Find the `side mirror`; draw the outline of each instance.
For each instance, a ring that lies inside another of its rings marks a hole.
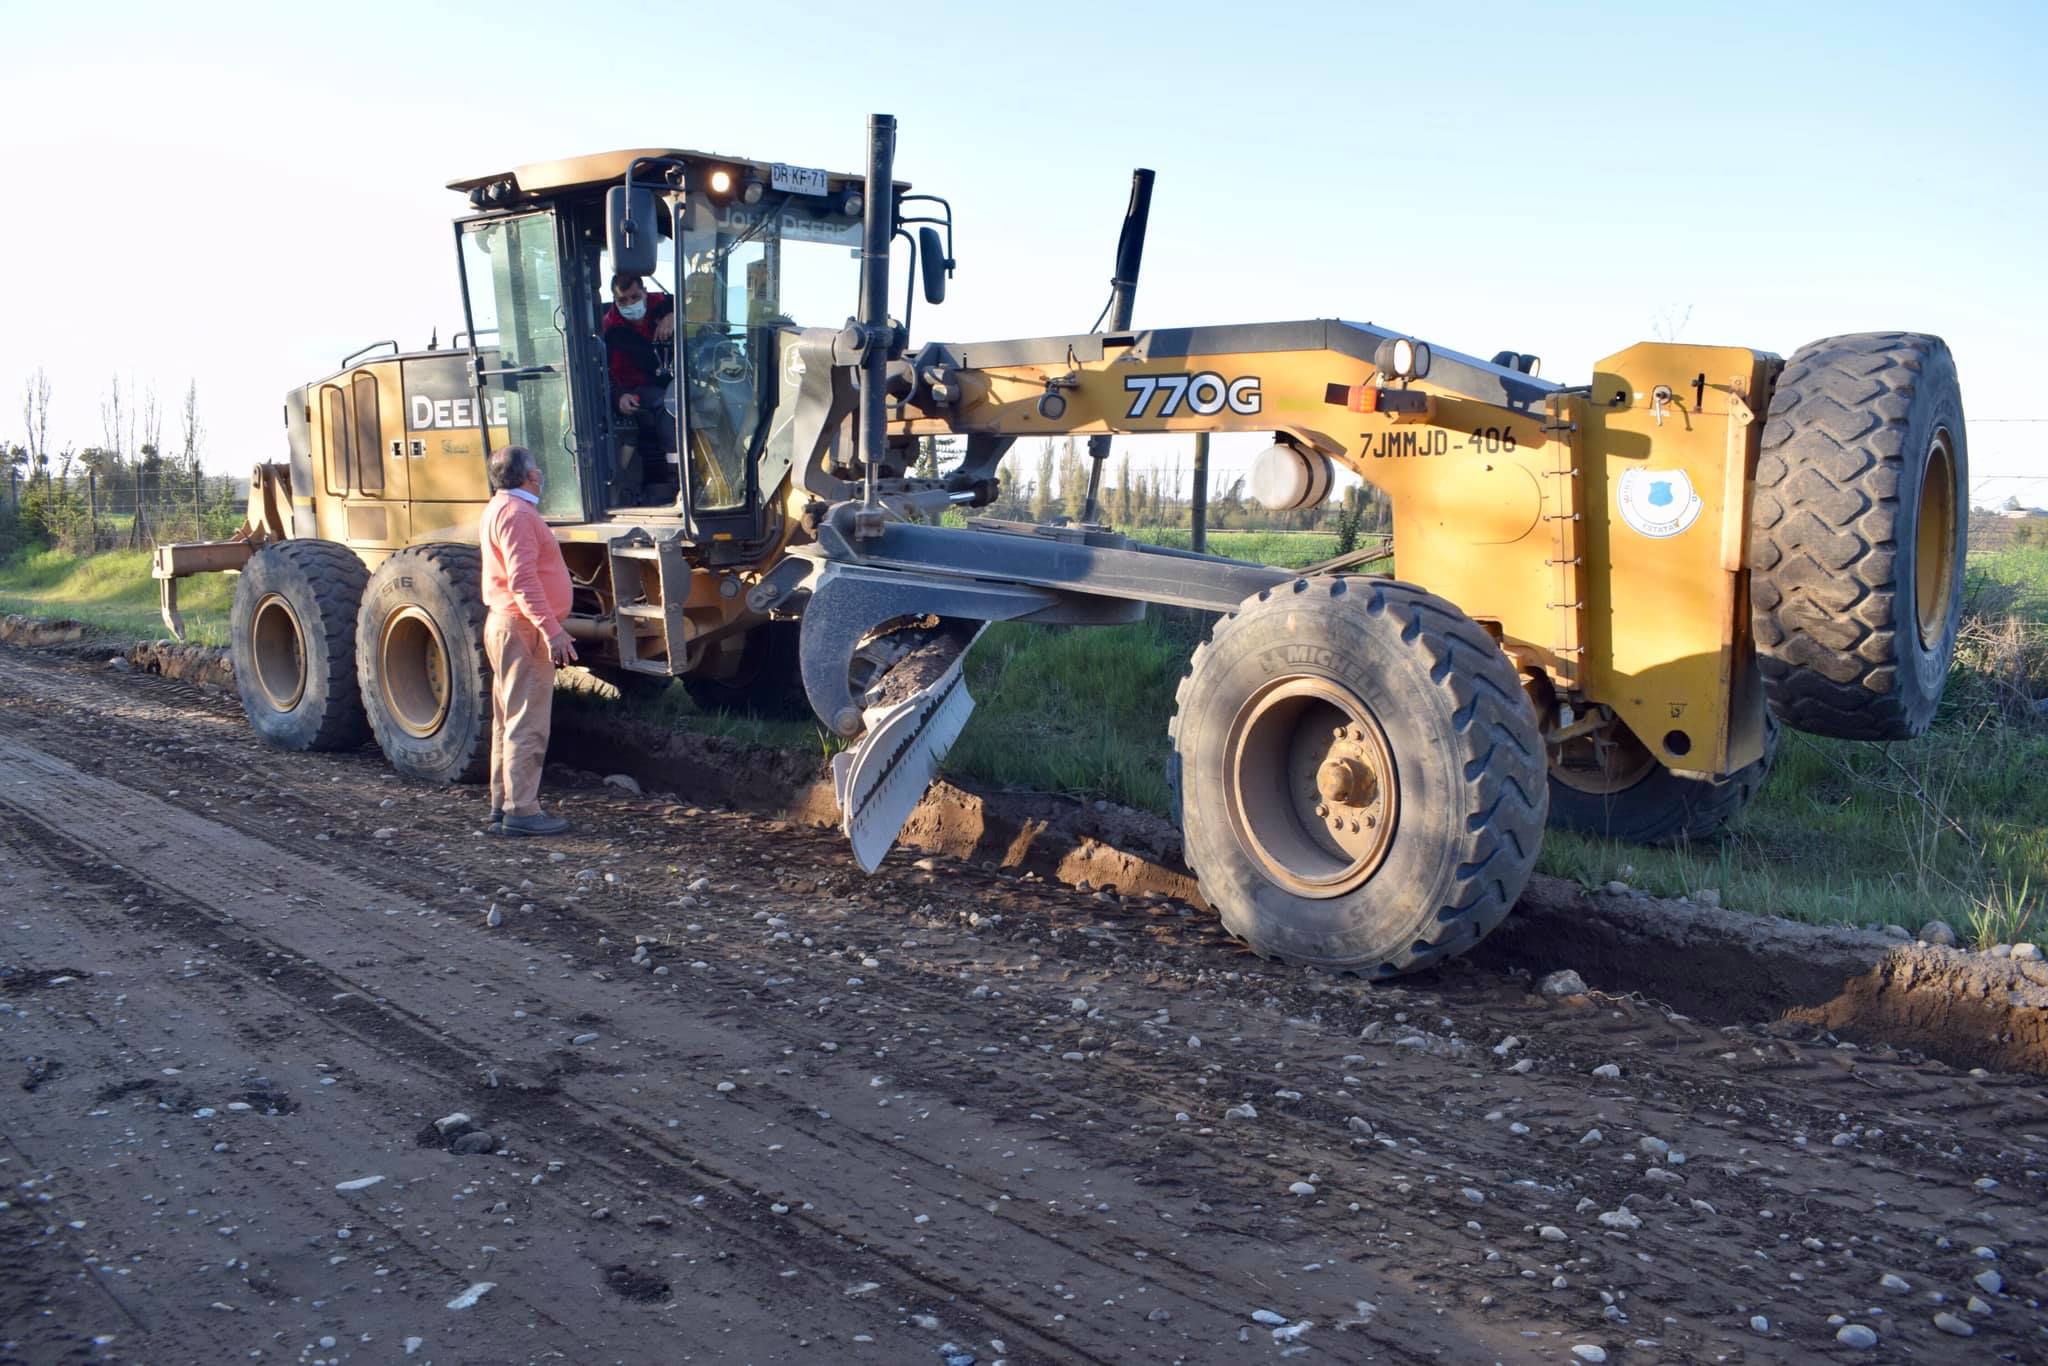
[[[659,264],[659,242],[655,198],[651,190],[638,186],[614,186],[606,192],[607,243],[612,259],[612,268],[615,273],[645,276],[654,273]]]
[[[928,303],[935,305],[942,303],[946,295],[946,273],[952,263],[946,258],[941,237],[934,227],[924,226],[919,229],[918,242],[924,297]]]

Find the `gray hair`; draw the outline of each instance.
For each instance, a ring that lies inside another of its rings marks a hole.
[[[487,465],[490,487],[495,491],[504,491],[522,487],[529,473],[537,468],[537,460],[529,449],[520,445],[508,445],[491,454]]]

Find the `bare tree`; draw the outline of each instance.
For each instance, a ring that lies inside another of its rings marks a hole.
[[[123,444],[124,426],[124,409],[120,378],[117,373],[111,377],[108,392],[100,402],[103,433],[103,449],[111,453],[116,463],[120,461],[125,449]]]
[[[188,475],[196,481],[200,472],[199,452],[203,437],[203,427],[197,415],[196,380],[188,381],[188,388],[184,399],[181,417],[181,448],[180,459]]]
[[[39,366],[34,374],[25,382],[24,421],[29,459],[32,468],[42,468],[48,464],[47,428],[51,387],[43,369]]]
[[[142,439],[139,452],[147,459],[161,454],[162,411],[153,382],[144,390],[141,413]]]

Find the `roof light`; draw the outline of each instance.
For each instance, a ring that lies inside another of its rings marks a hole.
[[[840,201],[840,212],[849,217],[857,217],[862,214],[865,204],[863,192],[858,189],[848,189],[842,195]]]
[[[1381,341],[1375,352],[1375,365],[1383,377],[1389,379],[1412,380],[1426,376],[1429,372],[1432,355],[1427,344],[1404,337],[1394,337]]]
[[[727,196],[733,191],[734,181],[732,173],[723,167],[712,170],[707,179],[707,187],[711,194],[721,197]]]
[[[749,205],[758,204],[763,197],[766,187],[758,177],[748,177],[742,182],[739,197],[742,202]]]

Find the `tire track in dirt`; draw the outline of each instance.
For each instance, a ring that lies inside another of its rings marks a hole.
[[[2039,1252],[2039,1082],[1962,1074],[1879,1049],[1844,1052],[1810,1030],[1708,1029],[1635,1001],[1530,1004],[1518,983],[1466,967],[1377,991],[1268,968],[1224,949],[1204,923],[945,865],[859,880],[831,841],[745,817],[706,813],[669,825],[646,802],[564,795],[588,831],[560,867],[465,835],[474,799],[393,785],[366,756],[287,761],[251,745],[228,717],[179,722],[175,705],[132,697],[128,681],[89,676],[65,703],[27,697],[1,651],[0,712],[9,729],[63,732],[82,753],[129,753],[119,777],[198,817],[313,852],[305,828],[332,832],[319,857],[380,896],[416,895],[467,922],[404,918],[390,948],[426,963],[506,938],[471,928],[494,883],[527,880],[542,910],[507,927],[571,973],[611,976],[612,1015],[654,1072],[748,1059],[732,1028],[795,1064],[746,1082],[738,1098],[824,1155],[791,1174],[725,1167],[773,1197],[817,1188],[815,1164],[833,1161],[885,1182],[905,1166],[914,1190],[1001,1201],[1000,1231],[1092,1268],[1028,1302],[1070,1318],[1047,1326],[1060,1353],[1092,1338],[1066,1293],[1113,1283],[1119,1258],[1147,1252],[1149,1293],[1211,1297],[1140,1340],[1195,1352],[1228,1338],[1247,1303],[1303,1304],[1327,1329],[1339,1301],[1296,1269],[1334,1243],[1344,1273],[1371,1290],[1382,1312],[1326,1347],[1363,1355],[1556,1355],[1569,1340],[1604,1341],[1611,1350],[1805,1360],[1832,1339],[1820,1316],[1881,1302],[1877,1272],[1894,1267],[1915,1283],[1918,1306],[1894,1304],[1885,1341],[1940,1350],[1923,1290],[1940,1285],[1961,1305],[1977,1240],[2000,1247],[2010,1291],[1978,1325],[1976,1349],[2041,1344],[2031,1293]],[[875,1103],[815,1050],[829,1036],[851,1049],[859,1027],[888,1048],[889,1097],[929,1117],[897,1128],[801,1118]],[[634,934],[651,932],[667,965],[699,955],[682,1016],[647,1003],[667,986],[623,961]],[[1058,1211],[1024,1210],[1027,1183],[986,1153],[1030,1144],[1060,1170],[1033,1178]],[[875,1192],[834,1225],[879,1244],[891,1201]],[[661,1137],[660,1101],[627,1101],[615,1087],[589,1098]],[[717,875],[697,908],[670,905],[688,874],[664,873],[664,859]],[[1651,1133],[1688,1152],[1685,1167],[1650,1161],[1633,1140]],[[1514,1074],[1486,1046],[1510,1032],[1537,1066]],[[1086,1206],[1082,1176],[1120,1183],[1107,1218]],[[1323,1171],[1322,1207],[1283,1196],[1286,1180]],[[620,885],[577,893],[576,863],[618,870]],[[1603,1232],[1590,1222],[1626,1199],[1643,1227]],[[1537,1219],[1567,1228],[1571,1242],[1545,1257]],[[1257,1102],[1252,1124],[1217,1122],[1223,1103]],[[404,825],[389,846],[362,836],[378,820]],[[1369,1140],[1342,1127],[1354,1113],[1377,1125]],[[1746,1329],[1760,1308],[1776,1325],[1768,1339]],[[1462,1184],[1483,1188],[1485,1206],[1460,1207]],[[1099,1017],[1069,1014],[1075,994],[1102,1008]],[[419,1006],[431,973],[397,993]],[[1624,1068],[1615,1083],[1588,1074],[1606,1060]],[[1606,1141],[1581,1149],[1577,1137],[1597,1122]],[[597,1088],[588,1069],[557,1084]],[[1163,1005],[1171,1028],[1146,1028]]]
[[[329,910],[365,912],[387,892],[363,887],[274,848],[255,849],[173,807],[152,813],[150,801],[10,740],[0,739],[0,802],[28,819],[22,824],[77,860],[103,856],[153,865],[150,874],[123,883],[154,893],[155,926],[181,934],[189,942],[212,941],[223,959],[305,1008],[346,998],[320,1011],[322,1023],[413,1068],[424,1068],[465,1087],[494,1061],[488,1049],[463,1043],[380,994],[395,989],[327,969],[305,956],[283,968],[266,966],[281,951],[297,956],[310,948],[276,933],[277,925],[211,911],[193,896],[195,881],[223,901],[256,901],[272,882],[301,889],[297,894]],[[606,1121],[548,1081],[515,1088],[512,1099],[495,1107],[547,1125],[587,1163],[611,1165],[622,1185],[661,1179],[685,1170],[707,1203],[720,1239],[754,1244],[763,1261],[790,1253],[763,1243],[749,1225],[755,1201],[741,1198],[739,1209],[719,1208],[750,1181],[701,1148],[687,1152],[662,1139],[656,1128]],[[899,1283],[881,1286],[903,1300],[946,1301],[979,1287],[973,1277],[871,1251],[859,1267],[871,1280],[885,1262]],[[1082,1359],[1075,1342],[1046,1340],[1027,1320],[1007,1316],[998,1298],[982,1294],[974,1310],[988,1336],[1033,1341],[1047,1354]],[[382,927],[374,921],[351,948],[360,955]],[[797,1216],[789,1224],[819,1223],[818,1232],[838,1237],[848,1232]],[[239,871],[261,857],[269,866],[258,876]],[[161,827],[163,839],[137,838],[136,830]],[[819,1264],[837,1260],[819,1248],[807,1253]],[[807,1306],[820,1321],[829,1317],[823,1302]],[[26,785],[36,790],[26,802],[17,791]],[[635,1143],[620,1142],[622,1129]]]

